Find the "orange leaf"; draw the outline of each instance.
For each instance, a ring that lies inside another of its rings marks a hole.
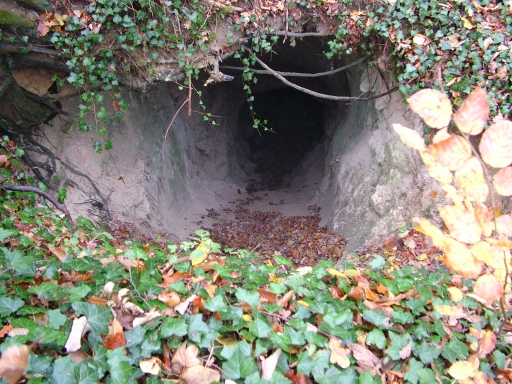
[[[493,180],[496,190],[500,195],[505,196],[512,196],[512,167],[501,168],[494,176]]]
[[[103,343],[105,348],[110,350],[114,350],[120,347],[122,347],[126,345],[126,339],[124,335],[124,333],[118,333],[111,335],[107,335]]]
[[[400,137],[403,142],[410,147],[419,151],[422,152],[426,151],[426,148],[424,140],[419,133],[412,129],[405,127],[400,124],[393,124],[394,129]]]
[[[450,235],[457,240],[464,243],[473,244],[479,242],[481,238],[481,229],[475,216],[474,213],[470,212],[462,207],[451,205],[440,208],[440,214],[450,232]]]
[[[106,306],[109,300],[101,298],[94,296],[92,296],[88,298],[87,301],[93,304],[96,304],[102,306]]]
[[[9,384],[14,384],[18,382],[22,376],[25,370],[28,363],[29,351],[29,347],[22,345],[12,345],[5,350],[2,354],[0,361],[0,376],[4,378]]]
[[[472,135],[477,135],[481,133],[486,124],[490,114],[490,109],[486,93],[478,86],[464,101],[461,106],[454,115],[453,119],[460,131]]]
[[[504,291],[503,284],[501,284],[497,277],[493,275],[484,275],[479,277],[475,283],[473,290],[473,293],[482,298],[486,300],[489,305],[503,296]]]
[[[497,228],[499,235],[503,235],[506,237],[512,237],[512,216],[508,215],[502,215],[496,219]]]
[[[493,219],[493,215],[484,204],[477,203],[474,208],[475,212],[475,216],[481,228],[483,235],[487,237],[491,235],[494,228]]]
[[[275,294],[267,290],[261,288],[257,289],[257,290],[260,295],[260,302],[263,303],[275,303],[277,302],[277,298]]]
[[[427,168],[429,175],[438,181],[442,183],[447,184],[451,183],[453,178],[451,173],[449,169],[445,167],[438,163],[430,153],[427,152],[423,153],[419,153],[424,163]]]
[[[462,168],[455,172],[455,179],[462,189],[464,191],[465,197],[478,202],[483,202],[487,199],[489,192],[488,186],[484,178],[483,171],[480,161],[476,157],[472,156],[463,164]]]
[[[447,237],[442,247],[441,247],[445,254],[445,263],[451,270],[460,274],[466,278],[474,278],[480,275],[483,266],[482,263],[475,259],[474,257],[465,245],[455,240],[448,238]]]
[[[496,168],[503,168],[509,166],[512,162],[512,122],[506,120],[502,120],[492,125],[483,133],[479,146],[480,152],[483,159],[489,166]]]
[[[430,223],[427,219],[419,218],[414,218],[413,221],[417,230],[429,237],[436,246],[441,248],[445,243],[447,239],[443,233],[436,227]]]
[[[471,156],[471,148],[468,142],[460,136],[456,135],[451,135],[449,138],[438,143],[433,144],[429,146],[429,152],[433,157],[436,162],[452,171],[459,170]]]
[[[201,365],[201,360],[197,358],[198,351],[198,347],[194,345],[187,346],[187,341],[185,341],[176,351],[171,361],[171,366],[172,372],[176,373],[180,373],[184,367],[193,367],[191,366]]]
[[[439,129],[447,126],[450,121],[452,112],[451,104],[449,98],[444,94],[436,90],[430,89],[423,89],[410,97],[407,100],[412,110],[420,116],[428,126]]]
[[[496,346],[496,340],[497,342],[496,336],[492,331],[486,330],[483,335],[481,339],[479,340],[478,357],[483,359],[487,355],[492,352],[493,352]]]
[[[0,329],[0,338],[2,338],[9,332],[13,329],[13,326],[9,324],[5,325]]]
[[[308,384],[308,380],[306,376],[302,374],[294,374],[296,373],[292,370],[289,372],[284,374],[285,377],[292,381],[293,384]]]

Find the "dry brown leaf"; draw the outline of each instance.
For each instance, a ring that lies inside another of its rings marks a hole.
[[[293,290],[291,290],[281,297],[277,302],[277,306],[278,305],[282,307],[285,308],[295,293]]]
[[[282,353],[282,351],[279,347],[276,351],[267,358],[261,358],[263,359],[261,367],[262,376],[262,379],[270,381],[277,365],[279,358]]]
[[[409,342],[399,353],[400,358],[405,360],[406,359],[410,357],[412,350],[412,342]]]
[[[479,339],[478,357],[483,359],[484,358],[489,354],[493,352],[496,346],[496,342],[497,340],[496,335],[492,332],[488,330],[484,331],[483,336]]]
[[[205,367],[201,365],[194,365],[196,366],[189,367],[184,370],[180,377],[183,380],[188,384],[209,384],[213,382],[219,382],[221,378],[220,373],[213,369]]]
[[[174,308],[181,303],[181,299],[177,292],[174,291],[168,292],[167,289],[158,294],[158,300],[159,300],[166,304],[169,308]]]
[[[464,164],[461,169],[455,172],[455,179],[464,192],[465,197],[472,200],[482,203],[487,199],[489,193],[489,189],[484,177],[483,170],[480,161],[472,155]]]
[[[466,278],[474,278],[480,275],[484,264],[476,259],[465,245],[455,240],[446,237],[445,243],[441,247],[445,254],[445,264],[453,271],[460,274]]]
[[[490,114],[490,109],[486,93],[478,86],[464,101],[459,109],[454,114],[453,119],[460,131],[461,131],[470,135],[477,135],[481,133],[487,122]]]
[[[105,337],[104,344],[105,348],[110,350],[114,350],[120,347],[124,347],[126,344],[126,339],[124,333],[123,327],[117,319],[113,319],[112,323],[109,326],[109,334]]]
[[[493,177],[493,182],[497,192],[503,196],[512,196],[512,167],[507,167],[499,170]]]
[[[481,237],[481,229],[474,213],[470,212],[464,208],[452,205],[451,205],[440,208],[440,214],[450,232],[451,236],[458,241],[470,244],[474,244],[480,241]]]
[[[479,277],[475,283],[473,290],[473,293],[486,300],[488,304],[492,304],[495,301],[499,299],[503,296],[504,290],[503,284],[499,281],[497,277],[493,275],[487,274]]]
[[[81,348],[81,338],[90,328],[86,316],[81,317],[73,320],[71,331],[67,341],[66,340],[65,348],[68,353],[76,351]]]
[[[458,361],[451,366],[447,371],[451,376],[457,380],[461,381],[469,379],[475,375],[478,370],[474,368],[473,364],[467,361]]]
[[[447,126],[450,122],[452,111],[450,100],[446,95],[436,90],[430,89],[424,89],[418,92],[417,92],[409,98],[407,100],[412,110],[420,116],[428,126],[439,129]]]
[[[47,247],[53,255],[55,255],[61,262],[65,260],[67,256],[67,252],[64,249],[58,248],[53,247],[50,243],[46,244]]]
[[[427,148],[426,147],[424,140],[420,135],[420,134],[412,129],[405,127],[400,124],[393,124],[394,129],[400,137],[403,142],[410,147],[417,150],[421,152],[425,152]]]
[[[492,167],[497,168],[503,168],[509,166],[512,162],[512,122],[505,120],[501,120],[489,127],[483,134],[479,145],[479,149],[483,160]]]
[[[162,361],[157,357],[154,356],[149,359],[145,360],[142,360],[139,362],[139,366],[142,372],[147,373],[154,375],[158,375],[161,371]]]
[[[353,343],[346,346],[351,350],[353,355],[356,360],[357,365],[366,371],[372,371],[374,372],[381,367],[381,362],[379,358],[375,354],[365,347],[358,344]]]
[[[24,345],[12,345],[5,350],[2,355],[0,359],[0,376],[6,380],[8,384],[16,384],[22,377],[28,363],[29,351],[30,353],[29,347]]]
[[[188,348],[186,340],[176,351],[171,361],[171,368],[172,372],[176,373],[180,373],[184,367],[192,367],[201,364],[201,360],[197,358],[198,351],[198,347],[195,345],[190,345]]]
[[[452,171],[456,171],[462,168],[464,164],[471,156],[471,147],[465,139],[457,135],[451,135],[450,138],[434,144],[430,145],[428,149],[429,153],[433,156],[434,160],[444,167]]]
[[[330,338],[328,345],[331,351],[330,360],[331,364],[338,364],[341,368],[345,369],[350,366],[350,362],[348,356],[350,353],[349,349],[342,346],[340,341],[335,338]]]

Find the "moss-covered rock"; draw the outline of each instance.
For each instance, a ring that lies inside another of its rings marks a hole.
[[[29,9],[40,12],[51,11],[53,10],[53,6],[51,4],[48,0],[15,0],[18,4],[28,9]]]
[[[34,21],[22,15],[17,14],[9,11],[5,9],[0,9],[0,26],[8,26],[14,28],[30,28],[36,25]]]

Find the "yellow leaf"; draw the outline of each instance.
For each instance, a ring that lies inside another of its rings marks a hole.
[[[486,93],[478,86],[464,101],[461,106],[454,115],[453,119],[460,131],[472,135],[477,135],[482,132],[489,118],[490,113],[490,109]]]
[[[141,360],[139,363],[139,366],[142,372],[147,373],[154,375],[158,375],[160,373],[161,369],[162,361],[157,357],[154,356],[149,359],[145,360]]]
[[[64,21],[62,16],[60,14],[56,13],[54,15],[55,20],[59,23],[60,26],[63,26],[64,25]]]
[[[424,163],[427,168],[429,175],[438,181],[444,184],[448,184],[452,182],[453,178],[452,174],[450,170],[436,162],[431,154],[427,152],[419,153]]]
[[[455,240],[448,238],[446,238],[442,247],[441,247],[445,254],[445,263],[451,270],[460,274],[466,278],[474,278],[480,275],[483,265],[480,261],[476,260],[474,257],[465,245]]]
[[[436,162],[452,171],[458,171],[471,156],[471,147],[465,139],[457,135],[451,135],[449,138],[438,143],[433,144],[429,146],[428,150]]]
[[[237,345],[238,341],[230,336],[223,336],[216,338],[216,341],[220,343],[222,345],[230,347],[233,347]]]
[[[356,270],[354,270],[348,269],[350,270],[345,270],[344,272],[345,276],[350,277],[356,277],[360,275],[360,272]]]
[[[496,346],[496,340],[497,342],[496,336],[493,331],[486,330],[483,334],[479,341],[479,344],[478,357],[483,359],[484,358],[489,354],[494,351],[494,350]]]
[[[502,297],[504,292],[503,284],[501,284],[497,277],[493,275],[482,275],[476,281],[473,289],[473,293],[486,300],[488,304],[491,304]]]
[[[480,152],[483,159],[489,166],[496,168],[503,168],[509,166],[512,162],[512,122],[506,120],[502,120],[492,125],[483,133],[479,146]]]
[[[345,278],[346,276],[341,272],[335,269],[331,268],[327,268],[327,270],[326,270],[330,275],[338,277],[342,277]]]
[[[476,374],[478,370],[474,368],[473,364],[469,362],[465,361],[458,361],[449,368],[448,372],[451,376],[457,380],[461,381],[466,380],[472,377]]]
[[[493,213],[490,211],[488,209],[484,204],[476,203],[474,209],[477,220],[481,228],[483,236],[489,237],[494,229],[493,217]]]
[[[253,322],[252,316],[248,314],[244,314],[243,316],[242,314],[242,319],[246,321],[247,322]]]
[[[503,196],[512,196],[512,167],[508,167],[500,169],[493,177],[493,182],[497,192]]]
[[[486,201],[489,193],[489,188],[484,178],[483,171],[480,161],[472,155],[464,164],[461,169],[455,172],[455,179],[464,192],[466,198],[482,203]]]
[[[447,238],[444,235],[439,229],[430,223],[427,219],[419,218],[414,218],[413,221],[417,230],[429,237],[436,246],[441,248],[444,244]]]
[[[350,353],[349,349],[342,346],[340,340],[333,338],[331,338],[328,343],[331,353],[330,360],[331,364],[338,364],[341,368],[345,369],[350,366],[350,362],[348,356]]]
[[[474,28],[474,27],[471,21],[467,18],[461,17],[462,22],[463,20],[463,25],[465,28],[470,30]]]
[[[481,230],[474,213],[470,212],[464,208],[452,205],[440,208],[440,214],[450,232],[450,235],[455,239],[461,242],[472,244],[479,242],[481,238]]]
[[[459,288],[455,287],[449,287],[448,290],[449,296],[450,294],[450,298],[453,302],[457,302],[462,300],[463,298],[463,294],[461,290]]]
[[[208,256],[211,252],[211,240],[209,239],[202,242],[197,246],[197,248],[191,254],[191,265],[194,266],[199,264],[203,262]]]
[[[471,248],[471,252],[476,259],[480,261],[485,263],[489,267],[494,269],[498,268],[503,265],[503,256],[500,257],[500,251],[485,241],[481,241],[475,245]]]
[[[423,89],[407,99],[412,110],[420,116],[428,126],[439,129],[447,126],[450,121],[452,112],[451,104],[449,98],[444,94],[436,90],[430,89]]]
[[[307,308],[309,307],[309,304],[307,302],[300,300],[298,300],[297,303],[298,303],[304,307]]]
[[[270,273],[269,276],[269,281],[274,282],[278,284],[282,283],[281,282],[281,279],[276,277],[274,273]]]
[[[395,131],[400,137],[403,142],[410,147],[417,150],[421,152],[425,152],[426,148],[424,140],[419,133],[412,129],[405,127],[400,124],[392,124]]]

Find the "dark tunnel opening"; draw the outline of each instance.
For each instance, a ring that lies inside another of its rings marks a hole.
[[[289,176],[299,165],[306,154],[310,151],[322,140],[324,133],[324,104],[320,103],[316,98],[292,88],[287,87],[270,90],[255,94],[253,104],[254,117],[263,120],[267,120],[265,127],[253,128],[247,131],[247,127],[252,127],[254,123],[248,103],[241,106],[239,114],[239,124],[241,135],[249,145],[246,168],[249,178],[246,190],[252,192],[277,189],[283,187],[289,180]]]

